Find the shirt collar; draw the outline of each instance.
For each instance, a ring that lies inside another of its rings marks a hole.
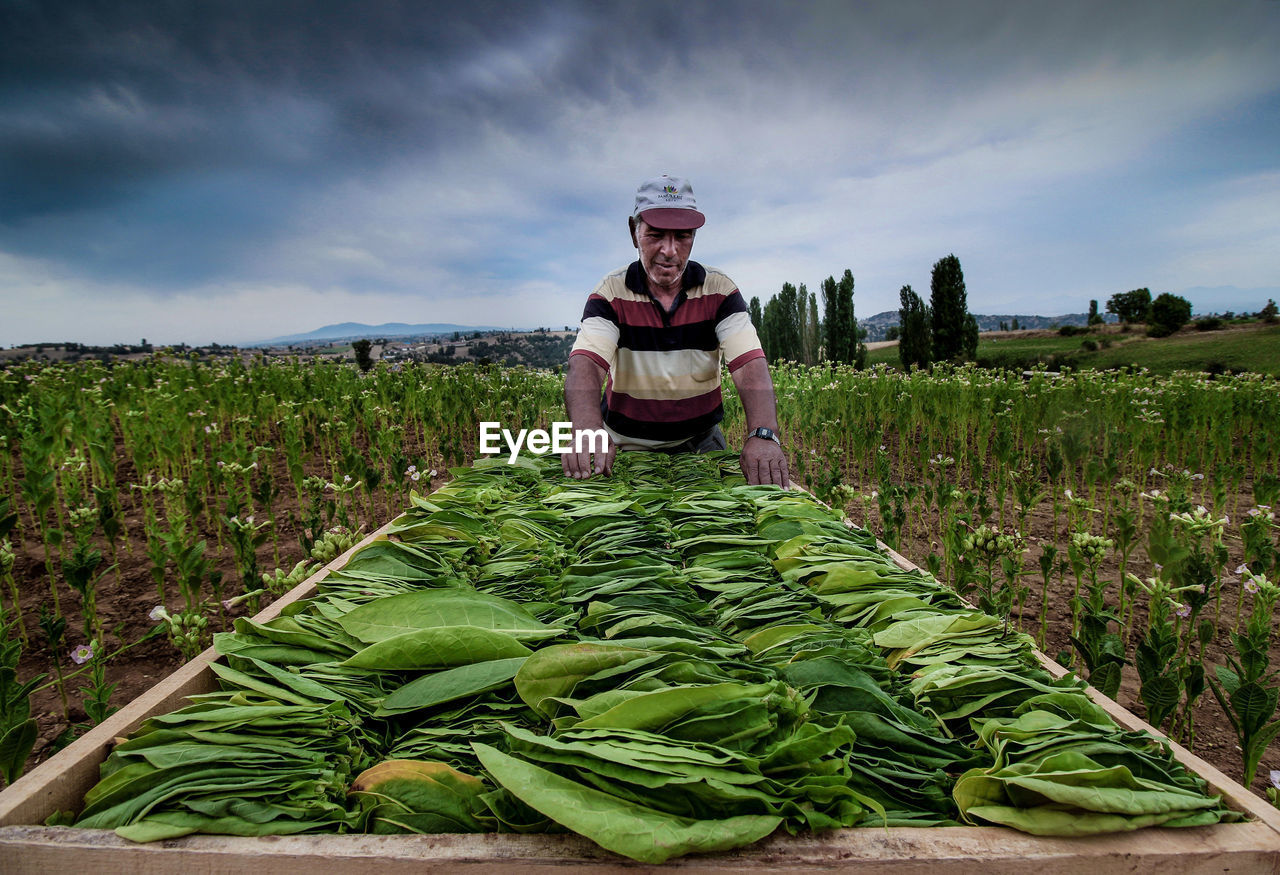
[[[640,261],[636,260],[629,265],[625,279],[625,284],[627,288],[634,292],[652,297],[648,289],[647,278],[644,272]],[[691,288],[705,284],[706,278],[706,269],[697,262],[690,260],[682,276],[681,291],[686,292]]]

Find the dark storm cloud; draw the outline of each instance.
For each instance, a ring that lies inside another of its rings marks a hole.
[[[1156,213],[1152,193],[1183,188],[1191,167],[1204,190],[1257,213],[1264,228],[1274,153],[1277,67],[1273,46],[1280,3],[1269,0],[1202,2],[804,2],[398,2],[0,0],[0,280],[5,288],[109,286],[145,299],[226,287],[365,292],[381,289],[457,302],[524,280],[574,290],[594,279],[600,257],[630,254],[618,230],[628,188],[641,175],[668,170],[693,174],[716,219],[718,255],[776,284],[813,262],[811,282],[873,252],[894,295],[905,262],[931,263],[939,246],[982,245],[1033,259],[1065,238],[1080,237],[1063,262],[1085,261],[1100,204],[1121,190],[1133,225],[1110,230],[1117,239]],[[1256,180],[1235,181],[1245,149]],[[1208,135],[1223,120],[1235,120],[1231,135]],[[872,268],[854,263],[862,290]]]
[[[334,160],[348,163],[375,162],[391,149],[431,147],[446,97],[439,72],[449,66],[476,41],[466,21],[441,20],[422,4],[278,3],[57,3],[8,5],[0,45],[0,173],[17,194],[2,207],[7,220],[124,197],[158,177],[248,164],[322,174]]]
[[[82,249],[83,266],[101,275],[131,275],[145,281],[178,281],[233,269],[236,251],[283,226],[300,201],[319,189],[394,161],[421,162],[474,134],[478,122],[532,125],[538,120],[528,93],[534,78],[504,44],[537,31],[553,31],[555,12],[512,3],[441,4],[273,2],[260,3],[8,3],[0,21],[0,205],[0,224],[11,252],[50,258],[89,238],[98,245]]]
[[[10,194],[0,205],[0,223],[117,203],[156,183],[186,173],[252,167],[256,172],[319,179],[354,174],[390,158],[423,159],[468,137],[478,125],[499,125],[529,137],[542,130],[545,100],[603,100],[625,91],[635,103],[663,102],[655,90],[677,84],[662,71],[697,69],[705,55],[741,55],[761,77],[791,74],[801,86],[877,98],[897,91],[876,66],[891,57],[946,73],[949,88],[962,88],[1000,61],[1003,69],[1033,58],[1043,74],[1092,53],[1108,57],[1144,28],[1156,27],[1185,41],[1197,38],[1197,28],[1178,28],[1178,6],[1166,4],[1119,14],[1079,4],[947,4],[927,21],[903,4],[697,4],[651,3],[641,7],[595,4],[328,2],[60,2],[6,2],[0,20],[0,182]],[[537,56],[536,41],[562,41]],[[1109,20],[1100,37],[1096,32],[1099,13]],[[1074,38],[1082,28],[1092,31],[1088,40]]]

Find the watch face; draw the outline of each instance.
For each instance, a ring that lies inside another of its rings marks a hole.
[[[773,431],[766,427],[759,427],[752,433],[755,435],[765,439],[773,439],[774,435]]]

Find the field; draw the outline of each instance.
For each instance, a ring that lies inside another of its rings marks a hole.
[[[780,421],[797,479],[971,600],[1034,637],[1045,650],[1236,778],[1253,771],[1252,788],[1262,793],[1280,754],[1264,728],[1274,717],[1276,680],[1265,672],[1280,656],[1273,632],[1278,531],[1272,509],[1280,498],[1280,385],[1268,377],[1038,371],[1035,375],[971,368],[912,374],[775,366]],[[405,508],[411,491],[440,483],[475,454],[480,420],[495,420],[512,429],[546,426],[563,415],[560,378],[549,372],[491,367],[380,367],[364,376],[344,364],[205,364],[154,358],[137,364],[15,367],[0,373],[0,503],[13,545],[0,575],[7,625],[5,660],[30,687],[34,735],[30,762],[38,761],[206,645],[212,633],[288,588],[308,568]],[[8,688],[4,728],[25,726],[26,691]],[[729,400],[725,427],[731,442],[742,434],[741,411]]]
[[[1062,367],[1108,369],[1127,367],[1145,368],[1154,374],[1170,374],[1178,370],[1195,370],[1217,373],[1253,372],[1280,376],[1280,325],[1250,323],[1226,326],[1215,331],[1200,331],[1190,326],[1167,338],[1149,339],[1140,327],[1127,332],[1117,325],[1100,326],[1087,335],[1061,336],[1055,331],[990,332],[980,335],[977,360],[984,367],[1029,369],[1040,363],[1058,369]],[[899,365],[897,346],[879,346],[868,353],[868,364]]]

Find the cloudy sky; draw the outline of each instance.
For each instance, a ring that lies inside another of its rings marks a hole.
[[[1140,285],[1187,296],[1197,312],[1257,309],[1280,292],[1280,8],[1278,0],[822,2],[312,2],[0,0],[0,345],[37,341],[247,342],[342,322],[445,322],[526,326],[575,324],[596,280],[635,257],[624,227],[638,182],[658,173],[689,176],[707,218],[693,257],[730,273],[747,297],[766,299],[788,281],[815,289],[825,276],[853,270],[860,316],[895,308],[904,283],[927,296],[932,263],[952,252],[961,259],[973,312],[1063,314]]]

